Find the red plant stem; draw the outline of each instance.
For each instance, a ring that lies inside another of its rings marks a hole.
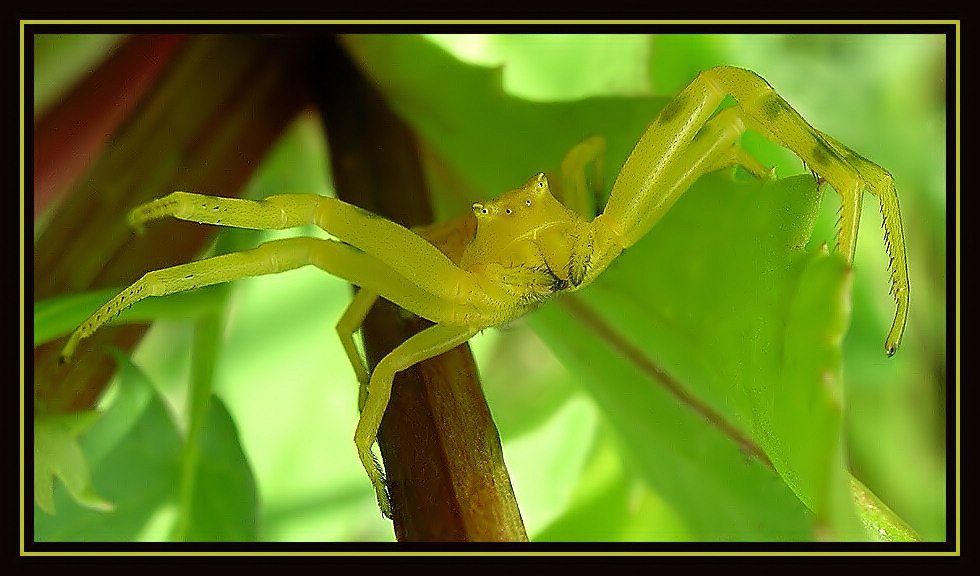
[[[177,49],[185,40],[184,35],[135,35],[117,47],[105,61],[40,118],[34,121],[34,219],[49,206],[57,202],[73,186],[105,148],[106,143],[158,79]]]

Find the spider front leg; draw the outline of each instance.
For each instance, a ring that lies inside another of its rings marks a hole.
[[[618,177],[603,213],[596,217],[592,226],[592,235],[595,248],[583,286],[588,284],[604,270],[623,250],[636,242],[652,228],[696,180],[706,173],[738,164],[758,178],[770,177],[771,173],[739,146],[739,139],[747,128],[738,107],[723,110],[698,130],[694,138],[683,146],[674,148],[675,159],[661,159],[662,171],[639,184],[623,174],[632,163],[646,160],[641,149],[652,127],[647,132],[636,147]],[[630,193],[630,185],[637,187],[637,192]]]
[[[360,379],[368,385],[361,392],[361,414],[355,438],[359,456],[374,486],[382,512],[389,517],[391,510],[383,475],[371,451],[391,390],[395,372],[441,353],[467,340],[478,328],[486,325],[485,318],[495,309],[492,298],[483,292],[472,275],[458,267],[435,247],[409,229],[336,199],[311,195],[276,195],[259,202],[177,192],[133,210],[129,221],[137,227],[149,220],[170,216],[198,222],[259,229],[278,229],[314,223],[345,242],[303,237],[271,241],[247,251],[223,255],[149,273],[100,308],[73,333],[62,353],[62,360],[68,361],[79,342],[124,309],[147,297],[165,295],[232,280],[313,265],[363,288],[337,328]],[[377,295],[438,324],[405,342],[380,362],[369,379],[356,354],[348,325],[358,325]]]
[[[884,224],[886,249],[890,257],[891,292],[896,302],[896,312],[885,342],[886,352],[892,356],[901,341],[908,315],[909,289],[904,239],[897,195],[892,177],[886,171],[810,125],[762,78],[750,71],[731,67],[718,67],[703,72],[667,104],[643,135],[627,160],[616,181],[604,214],[600,218],[604,226],[624,249],[644,236],[693,182],[704,173],[733,162],[740,162],[755,173],[762,169],[737,147],[737,138],[746,128],[754,130],[791,150],[822,178],[830,183],[841,197],[841,215],[838,227],[836,248],[849,263],[853,263],[861,208],[861,193],[867,191],[879,199]],[[732,95],[737,105],[708,120],[726,95]]]
[[[250,250],[221,255],[148,273],[103,305],[74,331],[62,351],[60,358],[62,363],[69,361],[80,342],[117,316],[121,312],[147,297],[168,295],[247,277],[278,273],[309,265],[314,266],[402,305],[411,304],[424,316],[436,322],[453,320],[458,312],[456,303],[426,292],[410,280],[396,273],[384,262],[349,245],[331,240],[303,237],[270,241]]]
[[[284,194],[270,196],[261,201],[216,197],[183,192],[174,193],[136,208],[129,215],[129,223],[139,231],[146,221],[169,217],[201,223],[233,227],[267,230],[277,230],[313,224],[344,242],[386,263],[390,268],[428,294],[451,301],[479,292],[475,280],[419,235],[405,227],[355,206],[334,198],[310,194]],[[428,316],[411,303],[395,302],[403,307],[431,320],[441,322]]]

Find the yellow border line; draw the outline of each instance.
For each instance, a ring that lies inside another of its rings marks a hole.
[[[961,544],[960,493],[961,489],[960,424],[961,420],[960,397],[960,239],[960,84],[961,20],[929,20],[925,21],[897,20],[886,24],[954,25],[956,37],[956,69],[955,88],[956,116],[955,157],[956,250],[955,254],[956,304],[955,334],[956,342],[956,409],[955,502],[956,538],[954,551],[894,551],[670,551],[470,551],[371,551],[359,552],[337,551],[189,551],[75,551],[25,551],[25,456],[24,449],[26,416],[25,411],[25,389],[24,339],[21,337],[19,365],[21,385],[19,393],[20,411],[19,481],[20,556],[316,556],[629,556],[929,556],[960,556]],[[25,26],[30,25],[92,24],[100,25],[111,24],[140,25],[167,24],[203,25],[220,24],[288,24],[311,25],[334,24],[536,24],[540,25],[581,24],[761,24],[786,25],[785,21],[763,20],[728,21],[696,20],[554,20],[545,22],[529,20],[463,20],[455,21],[401,20],[149,20],[143,21],[109,20],[20,20],[20,170],[20,240],[19,270],[21,279],[19,321],[22,336],[25,328],[24,236],[25,202],[25,85]],[[862,20],[815,20],[795,23],[800,24],[881,24],[881,22]]]
[[[62,552],[21,552],[26,556],[145,556],[149,555],[170,556],[366,556],[557,556],[819,556],[958,556],[959,552],[917,552],[901,551],[897,552],[823,551],[723,551],[650,551],[593,551],[522,551],[518,550],[497,552],[491,551],[366,551],[362,552],[348,551],[257,551],[244,550],[240,551],[154,551]]]
[[[956,67],[955,90],[956,122],[955,145],[956,164],[955,169],[956,218],[955,227],[956,242],[955,259],[956,304],[955,313],[956,363],[955,371],[956,427],[955,485],[956,551],[961,550],[961,512],[960,508],[961,478],[961,408],[960,397],[961,375],[960,370],[961,360],[961,335],[960,304],[961,292],[960,239],[961,229],[960,225],[961,155],[960,140],[961,136],[960,117],[961,100],[960,93],[961,72],[960,65],[961,61],[960,56],[961,49],[960,42],[960,24],[957,20],[956,27]]]
[[[20,57],[19,61],[20,79],[20,102],[19,106],[20,114],[19,124],[20,128],[20,167],[19,171],[20,189],[20,240],[19,271],[21,279],[19,293],[20,293],[19,320],[21,333],[19,367],[21,384],[19,394],[20,417],[19,444],[19,464],[21,472],[19,484],[20,538],[20,550],[23,555],[25,547],[25,477],[25,455],[24,451],[26,419],[25,408],[25,390],[26,385],[25,364],[25,344],[24,340],[25,328],[24,308],[25,304],[25,251],[24,240],[26,212],[25,207],[26,190],[25,185],[25,141],[26,137],[24,121],[25,108],[24,104],[25,92],[25,27],[22,20],[20,27]]]
[[[866,20],[818,20],[795,22],[788,22],[780,20],[596,20],[587,19],[579,20],[344,20],[180,20],[167,19],[134,21],[120,20],[21,20],[22,24],[34,25],[43,24],[86,24],[109,25],[119,24],[132,25],[153,25],[168,24],[203,25],[225,24],[246,25],[262,24],[266,25],[279,24],[313,25],[334,24],[434,25],[481,24],[555,25],[576,24],[602,25],[607,24],[635,24],[639,25],[662,24],[681,24],[688,25],[699,24],[722,25],[756,24],[779,25],[793,24],[818,25],[834,24],[853,25],[880,24],[914,25],[956,24],[958,33],[960,20],[898,20],[885,22]]]

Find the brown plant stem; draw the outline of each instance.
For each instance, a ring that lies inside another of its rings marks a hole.
[[[379,442],[392,495],[395,532],[399,541],[511,541],[527,539],[502,456],[498,433],[492,421],[468,346],[464,345],[397,374],[388,408],[380,428]],[[409,129],[392,111],[346,56],[334,38],[319,45],[314,67],[314,94],[323,114],[338,197],[407,226],[430,224],[432,217],[417,146]],[[385,354],[431,323],[408,314],[386,301],[378,300],[362,327],[369,366],[373,367]]]

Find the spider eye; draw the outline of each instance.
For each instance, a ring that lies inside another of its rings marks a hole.
[[[513,211],[509,208],[508,208],[505,210],[506,214],[511,214],[512,212]]]
[[[532,203],[530,199],[529,199],[525,201],[526,206],[530,207]]]
[[[531,196],[543,194],[548,190],[548,180],[546,174],[543,172],[539,172],[525,183],[525,184],[522,188],[527,192],[533,195]]]

